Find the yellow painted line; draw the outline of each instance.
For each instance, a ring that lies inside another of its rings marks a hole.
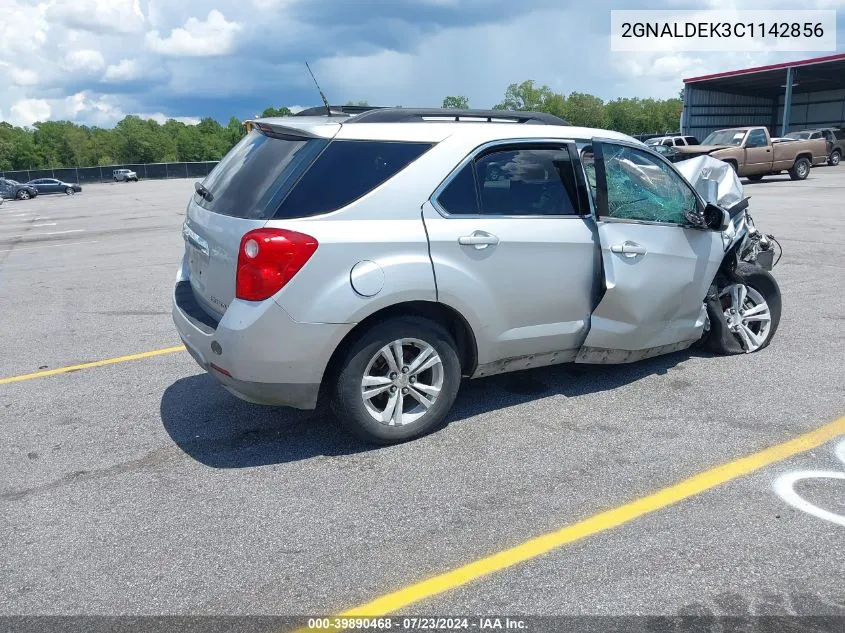
[[[562,546],[625,524],[780,461],[815,448],[840,435],[845,434],[845,416],[818,429],[758,452],[710,469],[663,489],[615,508],[599,513],[581,521],[531,539],[513,547],[379,597],[367,603],[350,609],[335,617],[380,617],[489,575],[543,555]]]
[[[100,367],[135,360],[159,356],[186,350],[181,344],[180,346],[171,347],[107,359],[47,370],[3,378],[0,378],[0,385],[7,384],[40,378],[87,369]]]

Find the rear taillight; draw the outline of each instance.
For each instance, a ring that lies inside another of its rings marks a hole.
[[[266,299],[280,290],[304,265],[317,249],[318,243],[315,238],[301,233],[282,229],[264,228],[251,231],[244,235],[240,244],[236,277],[236,297],[243,300],[258,301]]]

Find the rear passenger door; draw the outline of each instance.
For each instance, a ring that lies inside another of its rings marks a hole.
[[[469,320],[477,339],[479,367],[475,375],[487,375],[508,369],[536,366],[573,360],[586,335],[593,298],[597,295],[600,263],[583,172],[574,170],[575,147],[568,142],[523,142],[484,146],[465,160],[447,179],[423,206],[423,218],[429,239],[439,301],[455,308]]]

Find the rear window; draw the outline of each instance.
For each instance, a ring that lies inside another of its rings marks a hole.
[[[203,185],[213,195],[210,201],[197,194],[194,198],[197,204],[213,212],[246,219],[270,219],[278,208],[281,201],[302,174],[328,144],[328,140],[286,136],[272,136],[253,130],[242,139],[205,178]]]
[[[295,187],[283,201],[274,217],[283,218],[307,217],[340,209],[365,195],[392,177],[432,147],[431,143],[382,141],[336,140],[330,143],[316,161],[297,183]]]

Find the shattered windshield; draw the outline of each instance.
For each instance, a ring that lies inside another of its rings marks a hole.
[[[739,129],[728,129],[714,132],[709,135],[702,141],[702,145],[722,145],[739,146],[747,131]]]

